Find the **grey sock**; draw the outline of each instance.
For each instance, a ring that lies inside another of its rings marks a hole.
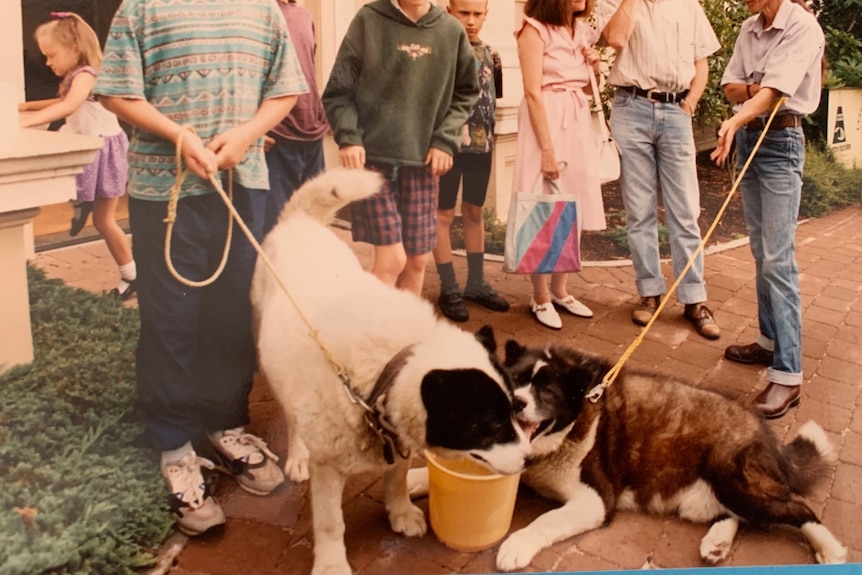
[[[456,292],[460,293],[460,287],[455,276],[454,267],[452,262],[449,262],[436,265],[441,284],[441,293],[449,293]]]
[[[476,253],[467,253],[468,275],[465,291],[477,291],[483,289],[484,285],[484,252],[478,252]]]

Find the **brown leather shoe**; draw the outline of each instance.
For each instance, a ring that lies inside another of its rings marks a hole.
[[[635,324],[643,326],[647,325],[652,316],[659,307],[661,300],[661,295],[657,296],[653,296],[641,297],[636,308],[632,313],[632,320]]]
[[[708,339],[714,340],[720,338],[720,329],[712,313],[706,305],[702,303],[688,304],[685,305],[684,317],[693,324],[697,332],[702,336]]]
[[[743,364],[759,364],[768,367],[773,366],[773,352],[762,347],[756,343],[745,345],[735,345],[727,347],[724,354],[728,360]]]
[[[801,395],[801,386],[788,386],[770,382],[766,388],[758,394],[754,401],[754,407],[762,413],[765,418],[770,419],[782,417],[791,407],[797,406],[800,401]]]

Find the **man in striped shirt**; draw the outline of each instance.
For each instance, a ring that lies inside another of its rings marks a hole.
[[[604,0],[597,5],[596,22],[602,42],[615,50],[616,56],[608,81],[615,87],[611,118],[611,133],[621,150],[621,188],[627,220],[629,242],[640,300],[632,315],[633,323],[646,326],[666,291],[660,263],[657,221],[657,207],[659,188],[667,215],[674,275],[678,276],[701,242],[698,220],[700,205],[691,117],[705,88],[708,77],[707,57],[721,47],[697,0]],[[707,298],[702,255],[698,255],[678,287],[677,297],[685,306],[684,316],[704,338],[717,339],[720,334],[719,326],[705,303]]]

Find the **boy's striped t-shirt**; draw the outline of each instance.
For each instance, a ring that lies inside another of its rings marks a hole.
[[[94,92],[99,95],[143,99],[180,125],[191,127],[206,142],[214,136],[251,119],[264,99],[306,92],[307,86],[279,9],[272,0],[125,0],[114,17],[107,41],[102,65]],[[129,149],[130,171],[129,194],[142,199],[166,200],[176,177],[174,144],[135,127]],[[246,188],[269,189],[262,138],[249,147],[242,161],[234,170],[235,181]],[[190,174],[181,195],[197,195],[213,191],[210,184]]]

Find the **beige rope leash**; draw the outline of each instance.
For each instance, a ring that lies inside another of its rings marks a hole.
[[[176,147],[177,177],[172,188],[168,208],[165,248],[165,261],[173,276],[182,283],[191,287],[204,287],[215,281],[223,271],[228,257],[232,234],[232,221],[236,222],[254,248],[258,255],[289,300],[306,326],[310,335],[318,345],[342,382],[352,402],[364,404],[361,397],[357,395],[350,384],[350,377],[344,367],[339,364],[320,336],[318,331],[314,328],[290,293],[285,283],[264,251],[237,211],[232,202],[232,176],[229,176],[230,195],[224,191],[220,181],[215,174],[210,174],[209,181],[220,196],[228,209],[228,229],[222,261],[211,277],[199,282],[182,277],[176,270],[171,259],[170,248],[172,230],[177,214],[177,204],[181,187],[188,173],[188,168],[182,168],[182,139],[185,131],[193,132],[189,127],[179,132]]]
[[[782,96],[776,103],[753,149],[736,178],[723,204],[717,213],[716,217],[693,254],[668,290],[668,296],[674,293],[680,283],[693,264],[693,262],[702,251],[724,213],[762,142],[776,113],[787,98]],[[663,297],[658,307],[640,333],[625,351],[617,362],[605,375],[601,383],[588,392],[587,397],[593,404],[602,397],[604,390],[612,385],[626,362],[644,339],[647,333],[665,307],[670,298]]]
[[[227,263],[233,230],[231,214],[228,212],[226,241],[221,260],[217,268],[209,278],[199,281],[190,280],[179,273],[174,266],[171,256],[172,232],[177,216],[177,209],[180,190],[190,171],[182,166],[182,148],[183,136],[186,131],[193,132],[191,128],[182,129],[177,138],[175,159],[176,163],[177,175],[171,189],[167,209],[167,215],[164,221],[167,223],[164,251],[166,264],[173,277],[181,283],[190,287],[205,287],[213,283],[222,273]],[[225,203],[232,208],[232,170],[229,174],[229,194]],[[211,174],[210,181],[217,182],[216,178]]]

